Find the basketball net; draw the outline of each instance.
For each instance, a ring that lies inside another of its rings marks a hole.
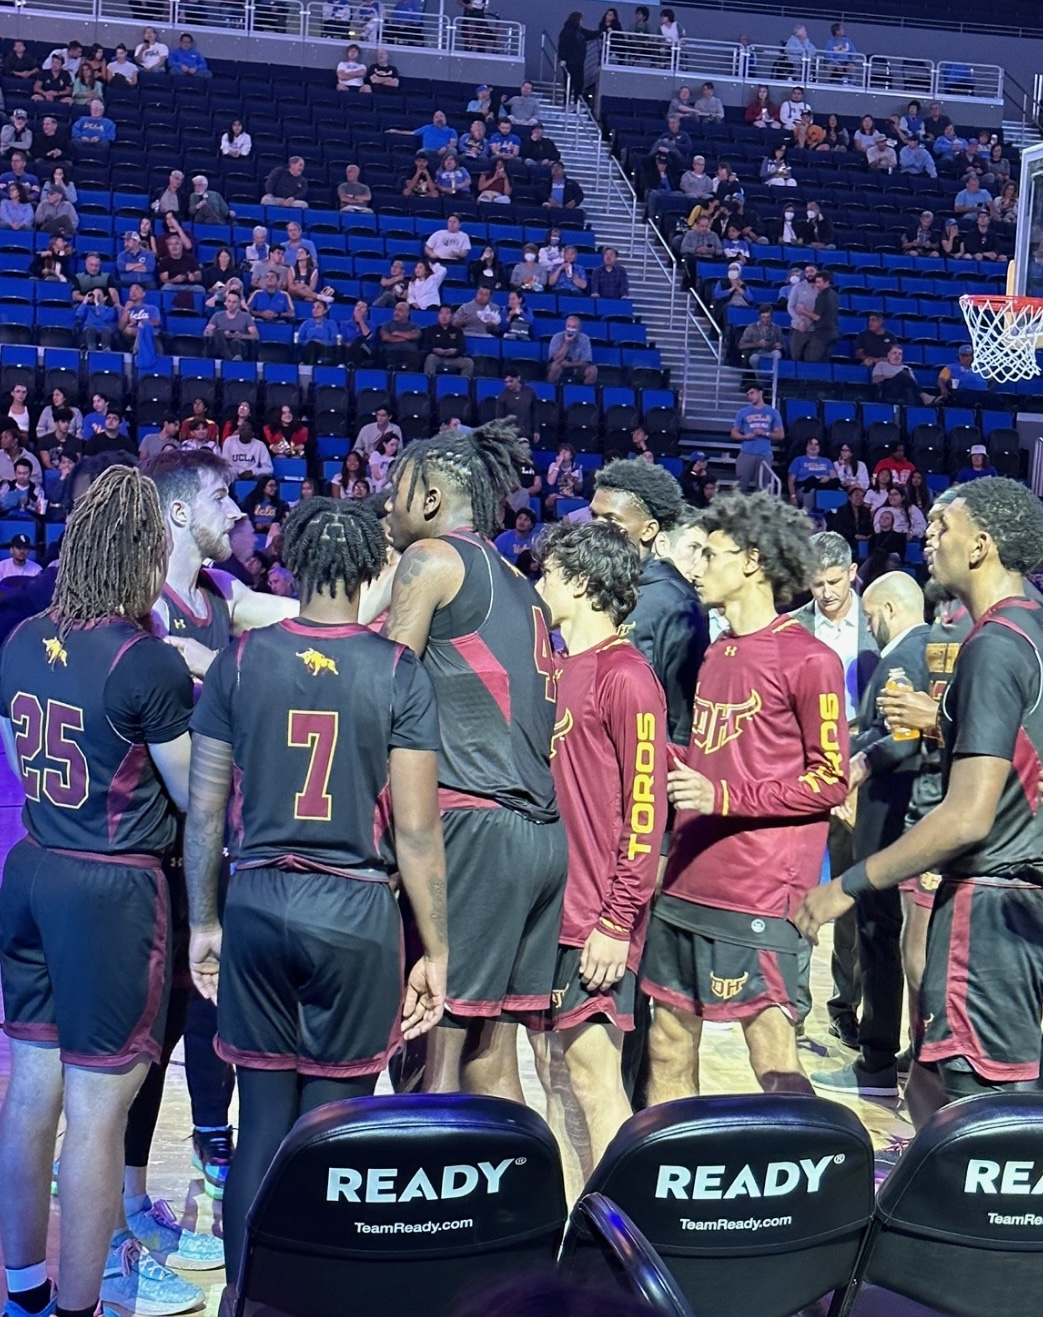
[[[959,303],[970,333],[974,351],[974,370],[990,380],[1003,383],[1035,377],[1041,373],[1036,353],[1037,342],[1043,334],[1043,300],[1007,294],[985,295],[965,295],[960,296]]]

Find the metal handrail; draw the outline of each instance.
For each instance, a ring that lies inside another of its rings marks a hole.
[[[681,264],[653,220],[648,220],[645,246],[646,256],[650,256],[667,278],[671,289],[668,324],[673,332],[676,315],[675,311],[678,291],[682,293],[682,350],[684,363],[680,390],[682,415],[687,408],[691,384],[690,371],[692,335],[697,334],[711,353],[716,363],[715,388],[715,402],[719,401],[723,355],[723,333],[699,293],[693,288],[685,290],[682,285]],[[707,329],[707,324],[716,334],[716,342]]]
[[[597,144],[596,159],[595,188],[601,190],[602,163],[607,161],[607,176],[605,180],[605,196],[610,208],[614,199],[629,217],[630,225],[628,255],[632,257],[636,255],[636,240],[638,220],[638,199],[634,187],[617,160],[606,148],[600,126],[595,119],[589,106],[583,98],[577,98],[575,105],[576,125],[576,141],[581,128],[585,129],[589,138]]]
[[[777,497],[782,497],[782,484],[781,479],[766,460],[762,459],[758,468],[758,489],[767,490]]]

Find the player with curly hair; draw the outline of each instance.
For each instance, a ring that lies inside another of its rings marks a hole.
[[[915,1124],[920,1125],[941,1105],[973,1094],[1037,1088],[1040,1070],[1039,1024],[1043,1006],[1043,813],[1038,808],[1036,785],[1043,753],[1043,606],[1027,592],[1026,574],[1043,561],[1043,506],[1036,494],[1012,479],[991,477],[960,485],[929,524],[925,552],[932,579],[960,601],[974,620],[938,709],[944,798],[897,841],[805,897],[796,922],[814,940],[821,924],[847,911],[862,892],[886,889],[926,871],[943,875],[933,903],[919,1005],[920,1023],[906,1095]]]
[[[416,1037],[438,1022],[445,998],[445,869],[437,795],[438,718],[431,681],[413,652],[357,624],[360,585],[380,573],[386,558],[386,539],[377,518],[354,502],[317,497],[300,501],[284,525],[284,557],[301,590],[301,616],[248,632],[210,665],[193,719],[193,754],[184,848],[191,928],[190,965],[198,991],[218,1002],[218,1052],[237,1067],[240,1102],[240,1142],[228,1174],[223,1217],[228,1276],[238,1276],[247,1211],[283,1138],[300,1115],[326,1102],[372,1093],[377,1077],[403,1038]],[[388,879],[397,871],[410,902],[424,949],[401,995],[401,918]],[[219,921],[217,886],[229,796],[233,797],[235,875]]]
[[[649,1041],[649,1103],[697,1094],[699,1046],[704,1019],[740,1022],[756,1077],[765,1091],[813,1091],[798,1059],[796,1040],[800,937],[792,921],[804,893],[818,881],[831,809],[846,799],[848,744],[843,672],[837,656],[792,617],[778,615],[777,608],[806,586],[814,568],[809,523],[799,511],[767,494],[721,498],[703,515],[708,537],[699,579],[705,606],[722,609],[730,630],[707,651],[696,692],[691,741],[684,759],[675,756],[667,790],[677,813],[662,893],[654,906],[641,973],[642,987],[657,1004]]]

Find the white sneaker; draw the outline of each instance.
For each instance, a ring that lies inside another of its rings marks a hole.
[[[100,1296],[103,1302],[114,1304],[136,1317],[170,1317],[201,1304],[205,1296],[200,1288],[182,1279],[156,1261],[129,1232],[121,1232],[112,1240],[103,1275]]]
[[[132,1235],[163,1265],[189,1271],[218,1269],[224,1266],[224,1243],[212,1234],[193,1231],[179,1224],[168,1203],[162,1200],[153,1203],[149,1200],[142,1210],[128,1215],[127,1222]]]

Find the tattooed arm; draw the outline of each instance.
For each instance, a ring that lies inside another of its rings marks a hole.
[[[221,932],[217,909],[218,878],[224,839],[224,826],[232,778],[232,745],[197,733],[193,738],[189,788],[189,800],[184,842],[184,863],[189,904],[190,937],[189,960],[193,982],[202,995],[216,1002],[221,943]]]
[[[408,895],[425,953],[409,973],[401,1026],[407,1039],[421,1035],[436,1024],[444,1011],[448,949],[445,883],[445,861],[437,794],[437,756],[434,751],[395,749],[390,751],[390,782],[397,857],[402,884]]]
[[[421,658],[428,642],[431,621],[437,609],[451,602],[463,584],[464,568],[460,555],[445,541],[427,539],[417,541],[404,552],[396,570],[389,615],[383,633],[391,639],[408,646]]]

